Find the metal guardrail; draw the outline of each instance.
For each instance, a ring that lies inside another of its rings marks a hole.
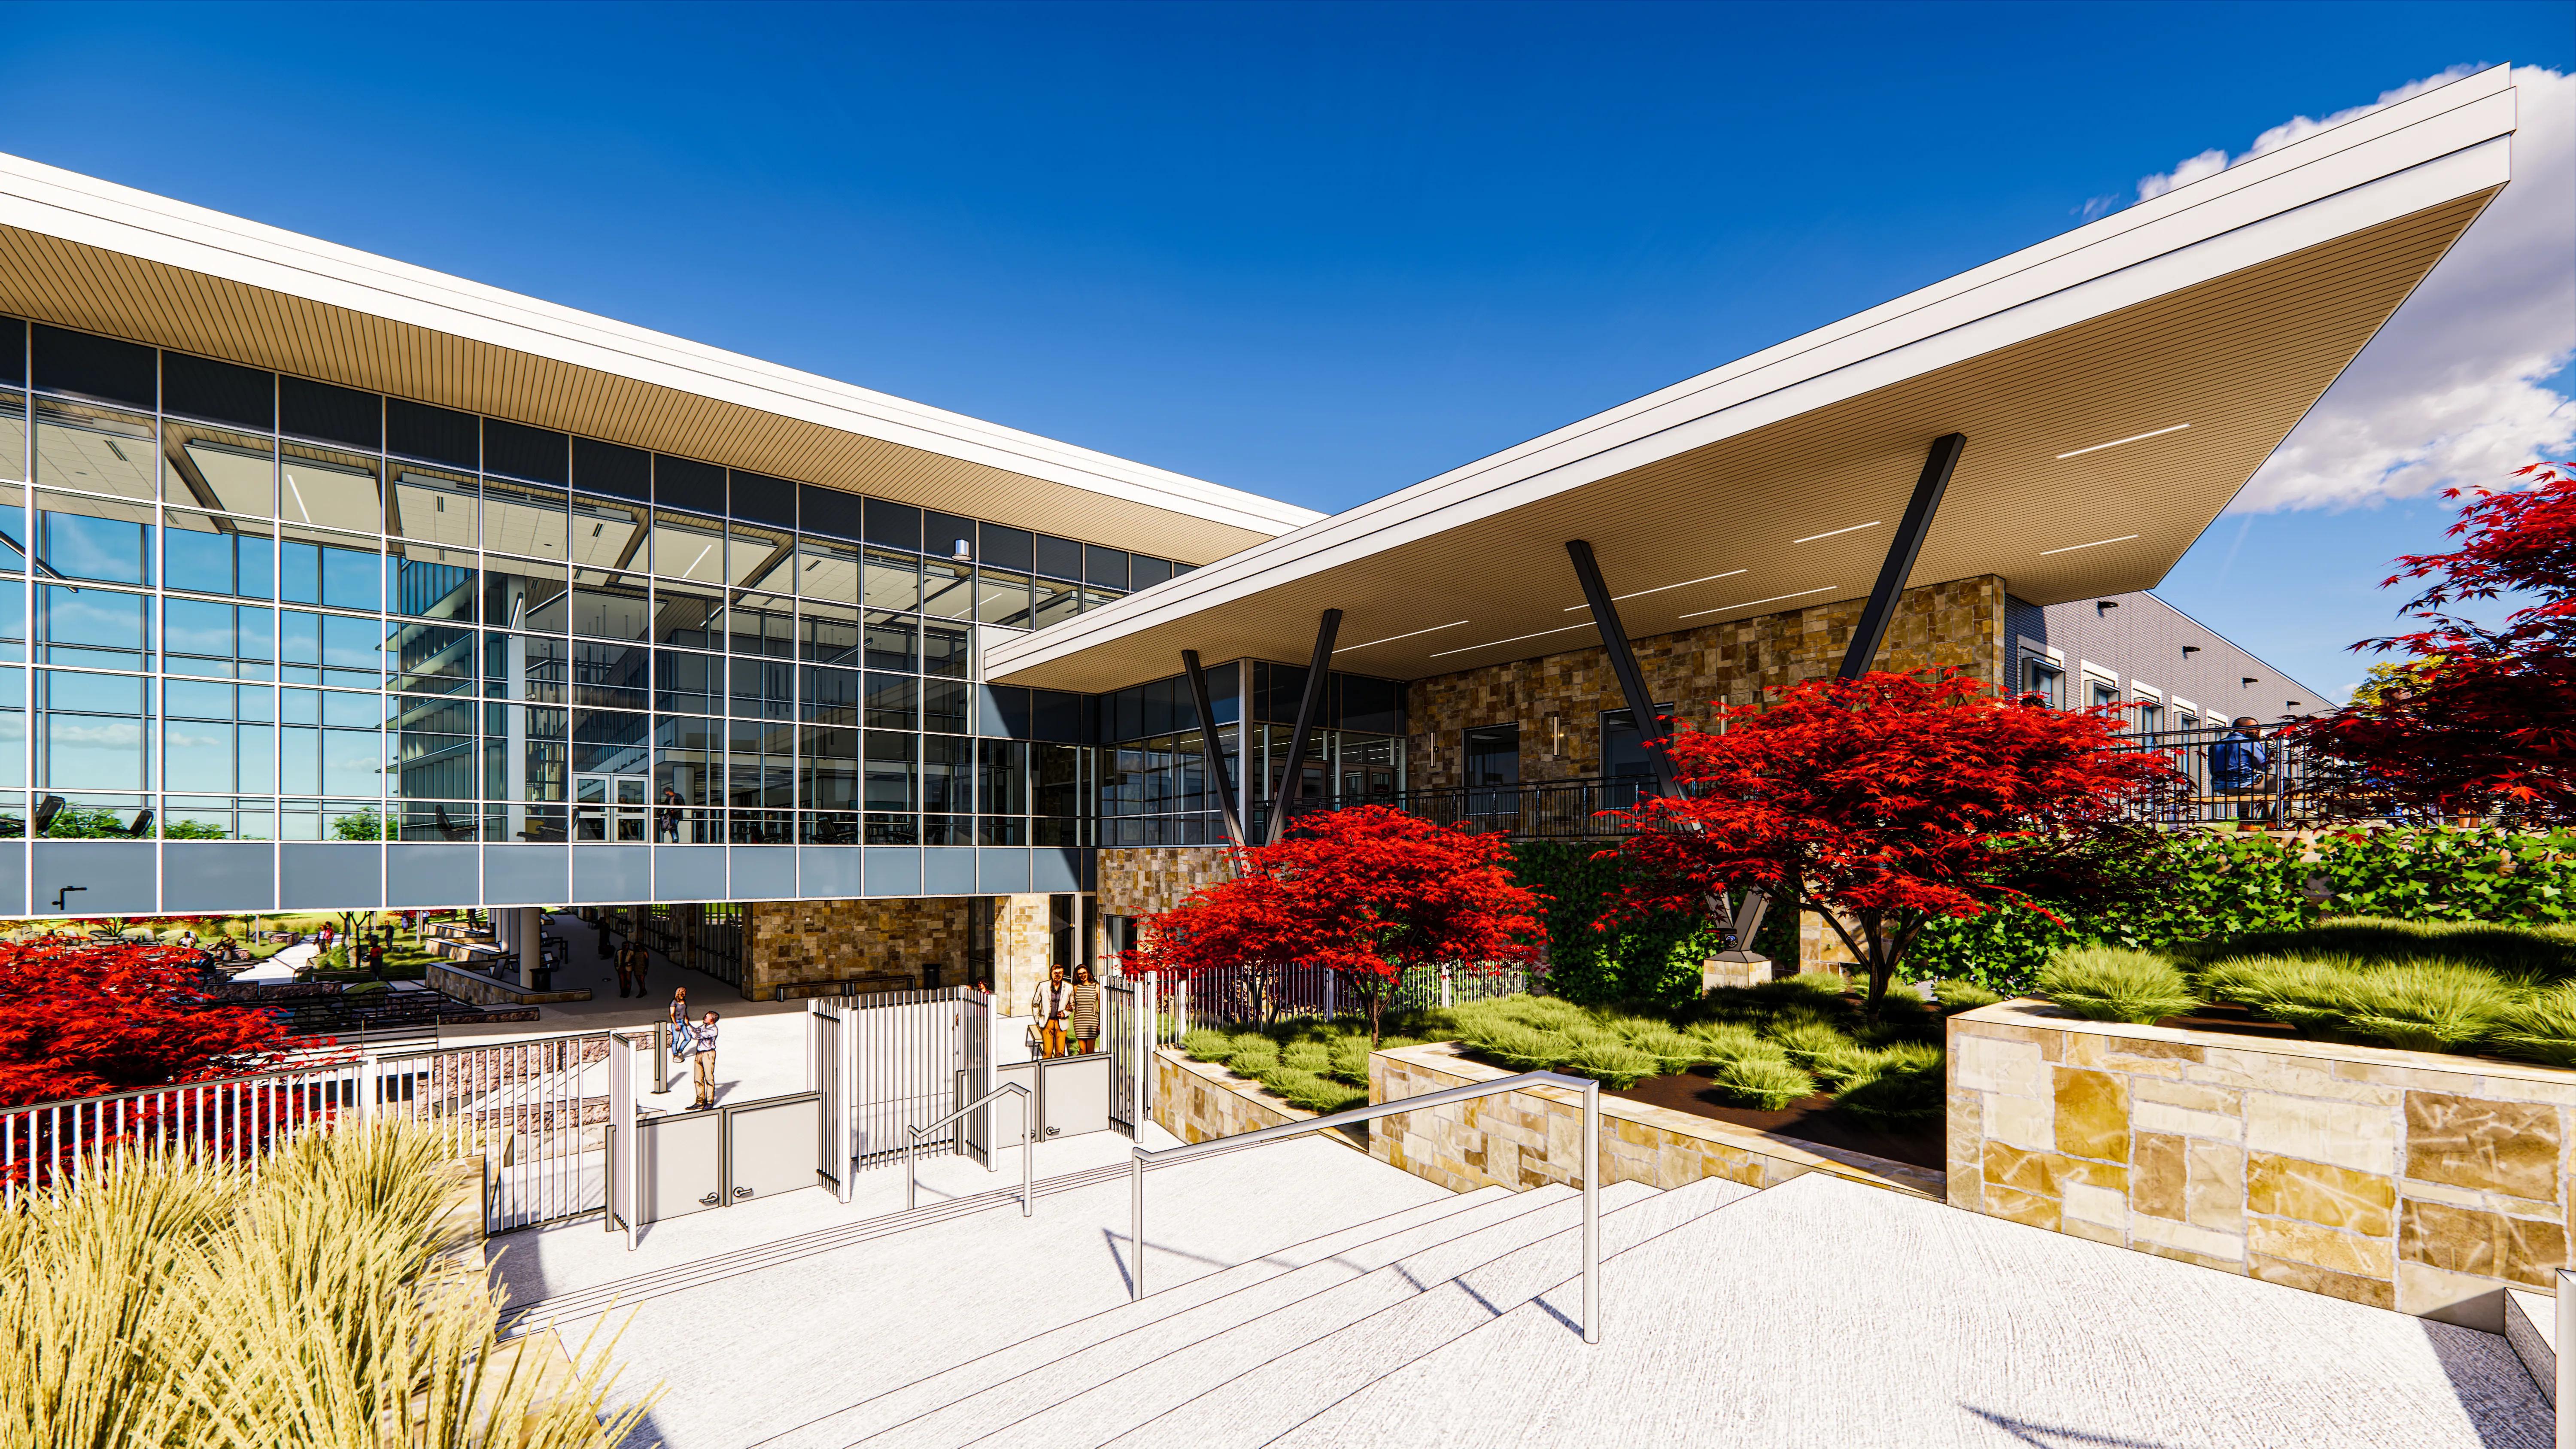
[[[1146,1168],[1259,1145],[1315,1132],[1526,1088],[1547,1086],[1581,1090],[1583,1103],[1582,1330],[1586,1344],[1599,1343],[1599,1271],[1600,1086],[1597,1081],[1544,1071],[1530,1071],[1482,1084],[1467,1085],[1230,1136],[1156,1150],[1135,1148],[1131,1160],[1131,1301],[1145,1296],[1144,1223],[1144,1176]]]
[[[1016,1095],[1019,1099],[1022,1122],[1023,1175],[1022,1206],[1024,1218],[1032,1215],[1032,1201],[1034,1124],[1029,1088],[1015,1082],[1002,1084],[936,1122],[907,1129],[911,1137],[905,1148],[906,1193],[905,1212],[914,1210],[916,1189],[915,1156],[921,1142],[928,1134],[957,1123],[969,1113],[984,1107],[1003,1095]]]

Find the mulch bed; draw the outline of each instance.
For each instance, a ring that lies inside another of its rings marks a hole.
[[[1748,1127],[1797,1140],[1864,1153],[1935,1170],[1946,1167],[1945,1125],[1940,1118],[1897,1132],[1880,1131],[1834,1109],[1832,1098],[1819,1093],[1776,1111],[1733,1105],[1713,1083],[1711,1067],[1699,1067],[1687,1073],[1645,1078],[1629,1089],[1604,1088],[1605,1094]]]

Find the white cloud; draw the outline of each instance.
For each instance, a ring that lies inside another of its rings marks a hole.
[[[2458,484],[2494,484],[2535,458],[2576,452],[2576,402],[2546,385],[2576,354],[2576,77],[2536,68],[2517,68],[2518,110],[2512,181],[2238,496],[2231,511],[2256,512],[2363,505]],[[2317,120],[2300,116],[2264,132],[2245,154],[2205,151],[2138,185],[2141,201],[2470,72],[2461,66],[2388,92],[2376,102]]]

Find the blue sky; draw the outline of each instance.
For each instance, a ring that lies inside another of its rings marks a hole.
[[[2059,232],[2209,149],[2236,156],[2293,116],[2325,117],[2455,66],[2501,62],[2576,71],[2576,4],[2420,6],[1251,6],[16,8],[0,41],[0,149],[1325,510],[1348,506]],[[2456,386],[2466,365],[2515,420],[2477,445],[2406,453],[2408,431],[2458,431],[2387,400],[2424,391],[2392,347],[2375,395],[2353,403],[2396,441],[2306,449],[2206,536],[2165,587],[2168,597],[2324,691],[2358,677],[2345,643],[2388,626],[2387,558],[2435,545],[2448,513],[2420,490],[2569,429],[2554,272],[2530,296],[2477,303],[2541,321],[2434,369]],[[2449,331],[2489,336],[2466,302]]]

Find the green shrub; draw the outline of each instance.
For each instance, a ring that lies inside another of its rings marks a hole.
[[[1708,1058],[1700,1041],[1664,1022],[1634,1017],[1620,1020],[1615,1028],[1628,1045],[1654,1061],[1656,1074],[1683,1073]]]
[[[2447,1051],[2482,1040],[2526,992],[2516,990],[2517,982],[2479,967],[2444,962],[2382,965],[2346,973],[2343,989],[2344,1029],[2362,1038],[2413,1051]]]
[[[1701,1062],[1721,1064],[1760,1049],[1763,1043],[1752,1027],[1732,1022],[1700,1022],[1688,1028],[1684,1034],[1694,1042]]]
[[[2409,921],[2367,917],[2332,918],[2301,930],[2249,933],[2188,948],[2182,954],[2214,965],[2248,957],[2287,956],[2340,959],[2359,965],[2444,960],[2511,974],[2556,980],[2576,977],[2576,933],[2565,927],[2520,927],[2476,921]]]
[[[1614,1037],[1602,1036],[1579,1040],[1557,1070],[1591,1078],[1607,1086],[1622,1089],[1633,1087],[1639,1079],[1657,1072],[1657,1059]]]
[[[2081,947],[2059,952],[2040,973],[2039,990],[2066,1010],[2086,1019],[2144,1024],[2192,1010],[2203,1003],[2191,993],[2179,969],[2167,958],[2140,951],[2103,947]]]
[[[1345,1084],[1328,1080],[1312,1072],[1279,1065],[1264,1072],[1259,1077],[1266,1089],[1293,1105],[1322,1115],[1365,1104],[1368,1096],[1364,1090],[1355,1090]]]
[[[1939,983],[1937,990],[1937,1008],[1944,1016],[2000,1003],[2004,998],[1998,993],[1972,981],[1950,980]]]
[[[1719,1086],[1742,1102],[1775,1111],[1817,1092],[1815,1080],[1781,1056],[1748,1053],[1718,1067],[1715,1078]]]
[[[1235,1037],[1227,1061],[1229,1068],[1242,1076],[1257,1076],[1280,1065],[1279,1049],[1276,1043],[1260,1033],[1242,1033]]]
[[[1337,1080],[1364,1087],[1367,1083],[1369,1044],[1365,1036],[1352,1035],[1337,1038],[1329,1049],[1329,1065],[1327,1074]],[[1391,1037],[1383,1045],[1391,1047],[1397,1043]]]
[[[1794,1019],[1785,1018],[1774,1024],[1767,1034],[1769,1040],[1777,1044],[1792,1063],[1813,1072],[1820,1057],[1856,1049],[1856,1045],[1849,1036],[1823,1020],[1812,1016],[1802,1016]]]
[[[1234,1049],[1234,1038],[1225,1033],[1206,1028],[1189,1030],[1182,1038],[1180,1045],[1185,1054],[1197,1061],[1222,1063],[1229,1059]]]
[[[2503,1051],[2553,1066],[2576,1067],[2576,981],[2562,981],[2550,986],[2508,1009],[2499,1020],[2491,1041]]]
[[[2214,1000],[2239,1005],[2307,1031],[2332,1034],[2343,1018],[2345,978],[2353,963],[2311,957],[2269,955],[2222,961],[2198,972],[2200,988]]]
[[[1836,1105],[1873,1126],[1892,1129],[1935,1118],[1945,1110],[1946,1088],[1942,1049],[1925,1044],[1905,1044],[1857,1054],[1849,1060],[1850,1074],[1834,1087]]]
[[[1279,1058],[1283,1067],[1318,1075],[1328,1072],[1332,1065],[1331,1048],[1324,1041],[1307,1039],[1295,1041],[1282,1048]]]

